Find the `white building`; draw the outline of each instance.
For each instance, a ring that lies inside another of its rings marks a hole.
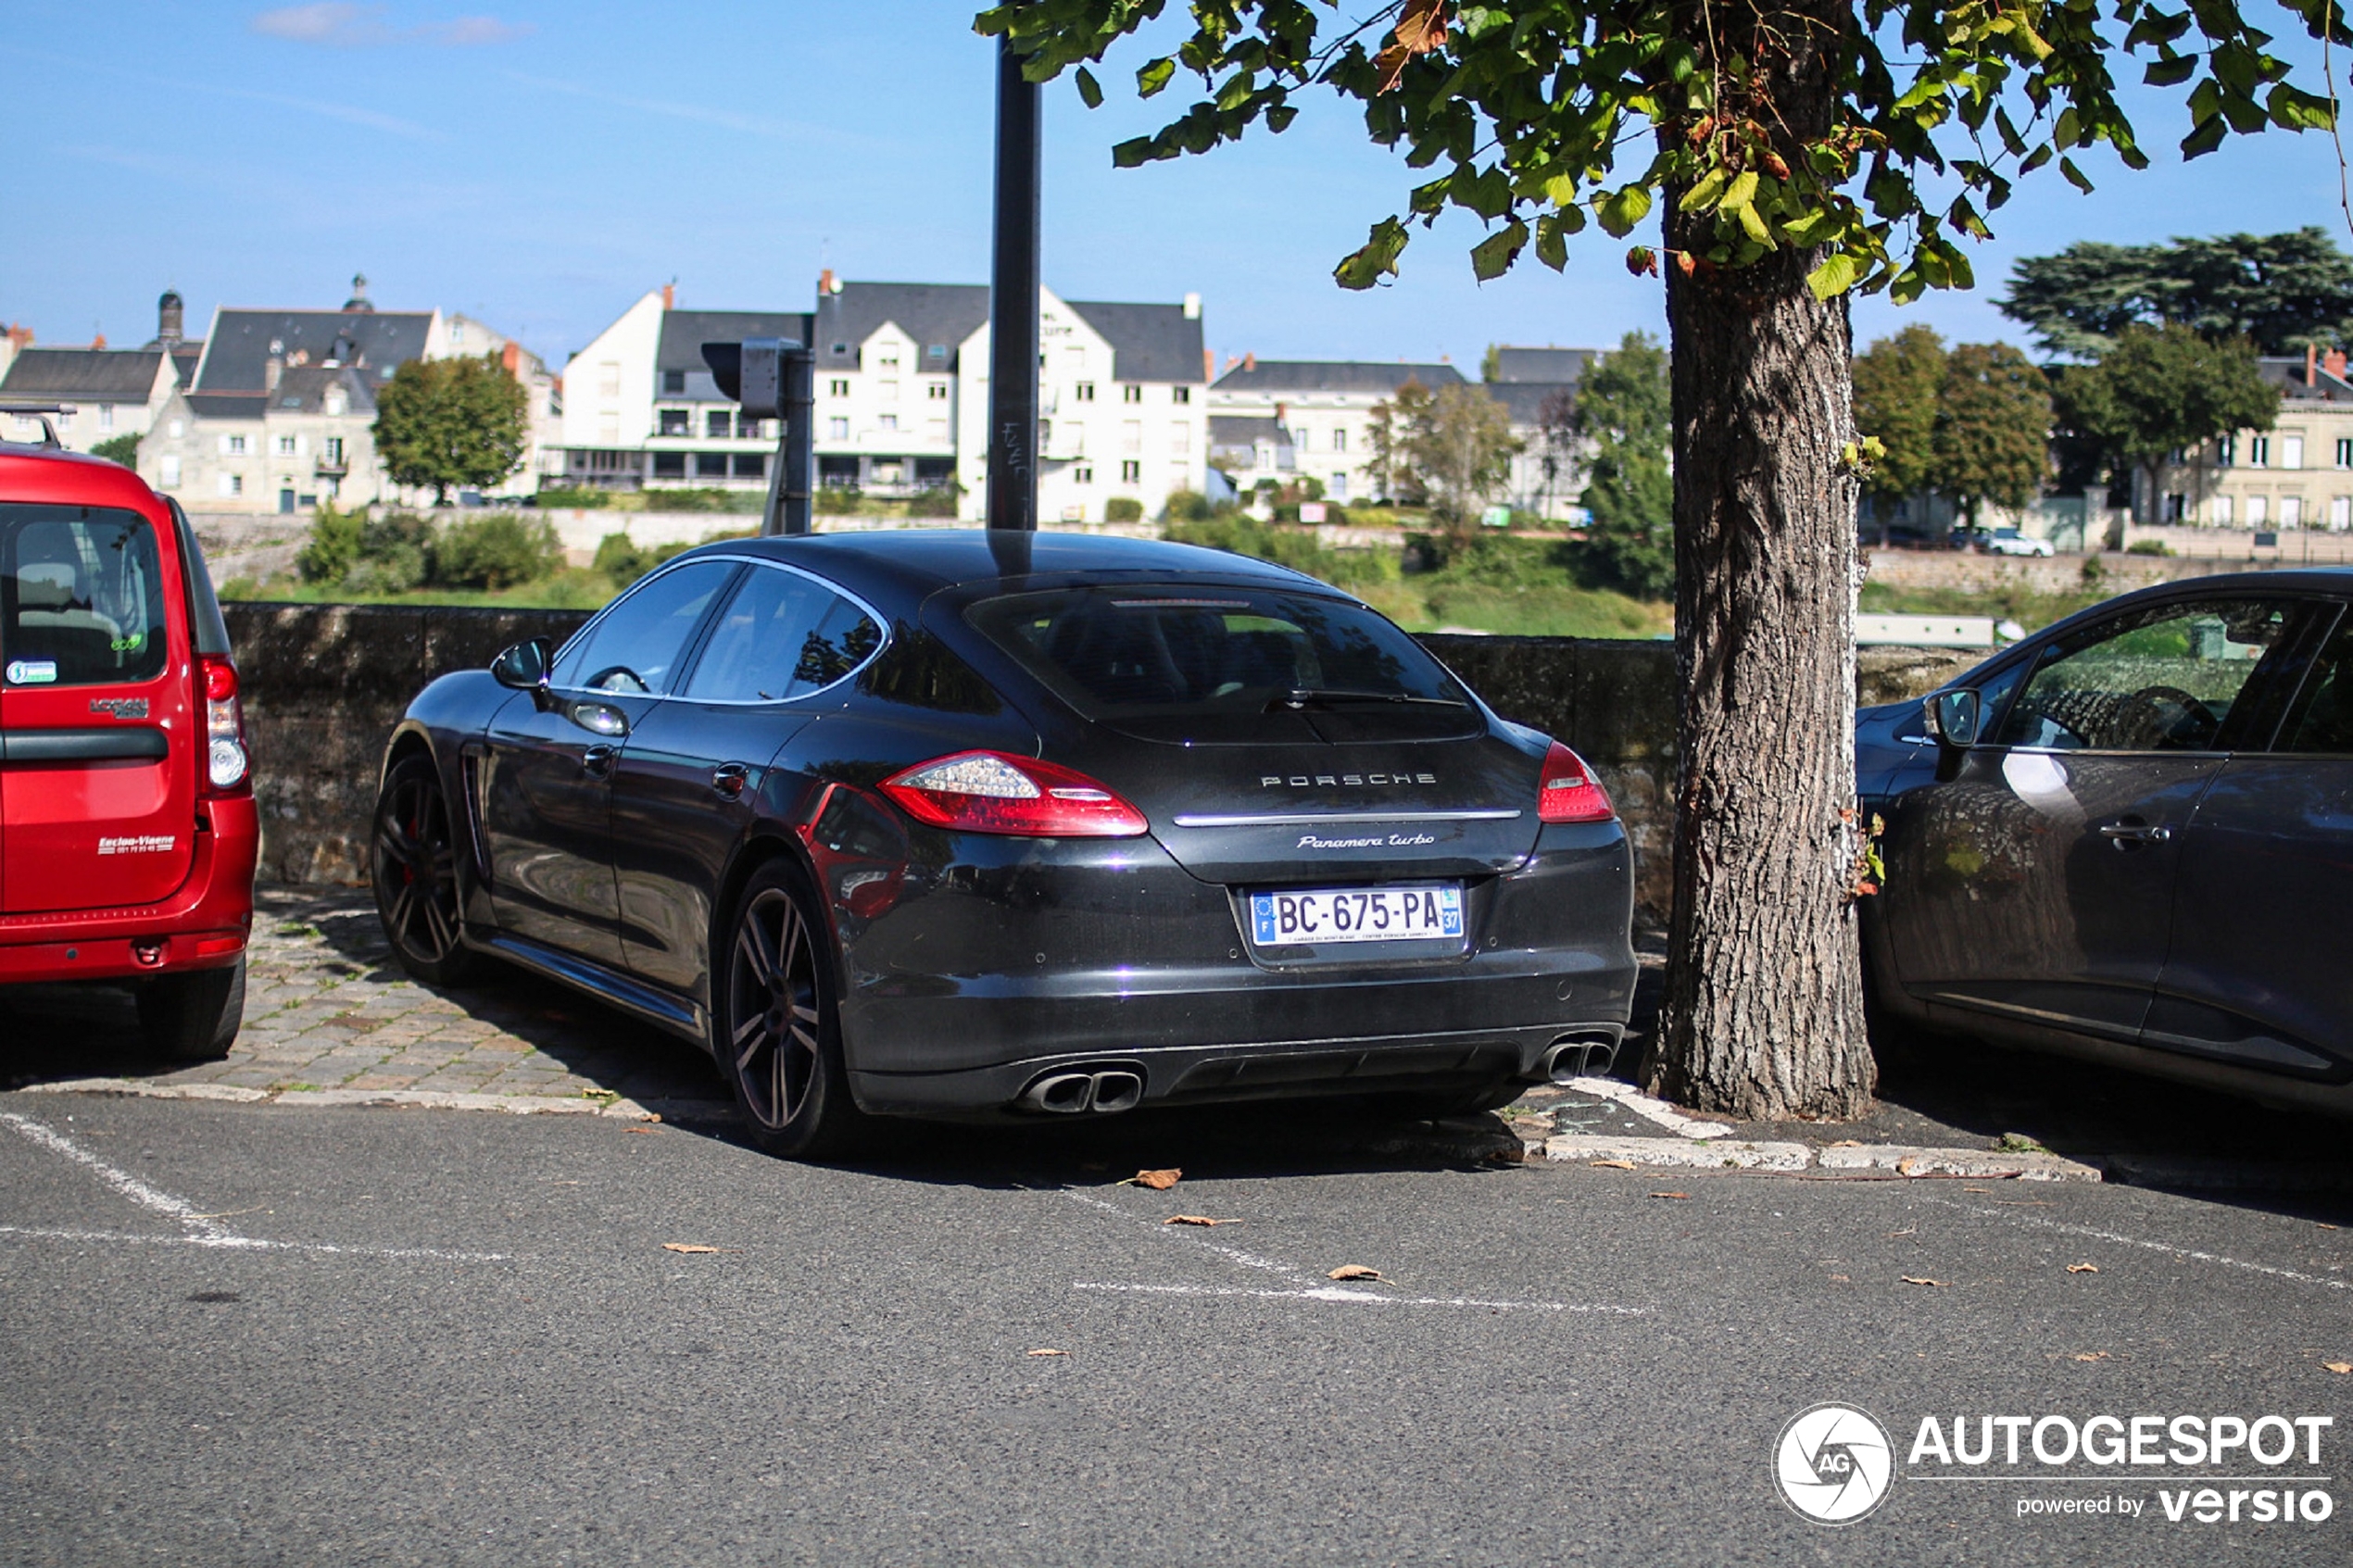
[[[109,349],[102,336],[87,347],[35,348],[30,329],[9,328],[0,337],[0,400],[20,404],[66,405],[75,411],[51,420],[60,442],[70,450],[84,451],[122,435],[143,435],[156,421],[174,387],[192,378],[202,343],[189,344],[182,338],[182,305],[177,291],[167,291],[158,300],[158,336],[139,349]],[[39,438],[39,421],[29,418],[15,420],[10,433],[19,439]]]
[[[1451,364],[1260,360],[1253,355],[1230,363],[1208,393],[1216,463],[1244,494],[1265,479],[1285,485],[1303,476],[1316,479],[1329,501],[1363,503],[1383,497],[1383,487],[1373,476],[1372,419],[1375,408],[1392,400],[1399,389],[1413,381],[1432,391],[1466,381]]]
[[[813,452],[820,488],[890,497],[938,495],[943,512],[977,521],[985,501],[989,293],[984,286],[854,282],[823,276],[814,314],[678,310],[667,289],[649,292],[569,363],[563,430],[567,483],[633,487],[762,487],[778,433],[772,424],[744,420],[702,368],[700,344],[764,334],[811,343],[815,350]],[[1206,370],[1198,299],[1176,305],[1066,302],[1041,289],[1039,518],[1048,521],[1101,521],[1107,503],[1126,496],[1152,516],[1174,490],[1201,488],[1207,445]]]
[[[1583,460],[1589,443],[1568,435],[1565,428],[1584,373],[1601,351],[1583,348],[1498,346],[1492,375],[1482,383],[1488,394],[1506,407],[1513,434],[1522,445],[1513,460],[1505,498],[1514,508],[1549,519],[1584,521],[1586,515],[1579,500],[1585,484]]]

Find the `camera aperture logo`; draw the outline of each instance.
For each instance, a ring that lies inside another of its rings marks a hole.
[[[1833,1402],[1817,1405],[1794,1416],[1782,1430],[1774,1452],[1775,1476],[1781,1495],[1793,1510],[1809,1520],[1830,1525],[1847,1525],[1867,1517],[1882,1503],[1894,1478],[1894,1447],[1884,1427],[1870,1414],[1851,1406]]]

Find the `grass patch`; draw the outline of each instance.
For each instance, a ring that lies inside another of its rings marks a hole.
[[[2059,593],[2040,593],[2021,587],[2005,586],[1981,590],[1958,589],[1900,589],[1885,584],[1866,583],[1860,593],[1859,609],[1869,613],[1937,616],[1981,616],[2015,621],[2031,633],[2114,596],[2112,589],[2103,586]]]
[[[620,591],[611,576],[592,569],[568,568],[550,576],[497,590],[421,587],[398,591],[372,591],[338,584],[311,584],[287,578],[258,582],[244,578],[233,579],[221,585],[220,597],[229,601],[485,607],[593,610],[609,602]]]

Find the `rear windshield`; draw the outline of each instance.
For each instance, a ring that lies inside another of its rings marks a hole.
[[[1443,714],[1446,728],[1459,727],[1470,711],[1463,692],[1435,659],[1392,623],[1358,605],[1312,595],[1252,589],[1139,589],[1124,586],[1023,595],[985,601],[967,610],[967,620],[1084,714],[1115,721],[1167,717],[1237,718],[1290,711],[1327,714]]]
[[[156,537],[146,520],[129,510],[84,507],[0,504],[0,676],[13,688],[146,681],[161,673],[166,664],[166,615]]]

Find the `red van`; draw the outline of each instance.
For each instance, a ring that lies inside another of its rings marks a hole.
[[[241,1023],[258,829],[235,673],[225,623],[192,531],[180,508],[119,464],[62,451],[52,440],[40,445],[0,441],[0,985],[83,980],[132,984],[145,1035],[157,1053],[180,1060],[223,1056]]]

